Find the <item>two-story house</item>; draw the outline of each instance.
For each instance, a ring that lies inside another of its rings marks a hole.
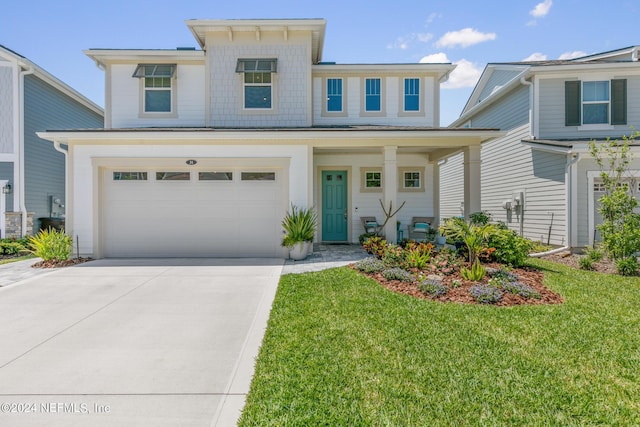
[[[489,126],[508,131],[507,135],[483,145],[481,153],[482,167],[482,209],[492,214],[494,220],[504,221],[511,228],[532,239],[552,244],[573,247],[592,245],[599,237],[596,226],[600,221],[597,202],[602,192],[599,168],[589,153],[588,145],[591,140],[604,141],[608,138],[618,139],[640,128],[640,63],[637,56],[640,47],[635,46],[569,60],[488,64],[460,116],[450,127]],[[460,215],[463,184],[457,176],[462,167],[462,156],[452,156],[441,168],[442,203],[440,213],[442,218]],[[640,158],[632,163],[631,189],[640,195]]]
[[[31,234],[40,228],[39,218],[65,217],[65,156],[56,151],[50,143],[39,138],[35,133],[52,128],[94,128],[103,126],[103,109],[20,54],[0,45],[0,190],[0,237],[18,237]]]
[[[190,20],[186,22],[201,49],[149,50],[89,50],[85,52],[106,73],[105,129],[90,131],[52,131],[41,135],[58,146],[67,145],[69,183],[67,229],[79,238],[80,252],[97,257],[142,256],[283,256],[281,219],[291,205],[316,208],[319,219],[318,242],[356,242],[363,231],[360,216],[383,218],[381,205],[397,207],[407,202],[396,218],[406,225],[413,216],[438,216],[438,160],[453,152],[464,151],[467,161],[463,176],[468,209],[479,209],[480,144],[504,133],[489,129],[445,129],[439,127],[440,85],[455,67],[450,64],[339,64],[322,62],[326,21],[322,19],[294,19],[286,20]],[[390,221],[384,230],[388,239],[396,239],[396,221]]]

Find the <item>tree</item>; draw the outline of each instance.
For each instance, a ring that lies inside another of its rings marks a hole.
[[[604,194],[600,199],[600,206],[599,210],[604,221],[597,226],[601,235],[603,248],[616,262],[619,272],[629,272],[629,264],[633,263],[636,267],[633,272],[637,269],[637,262],[636,253],[640,251],[640,215],[633,211],[639,204],[634,196],[629,182],[630,174],[629,170],[633,157],[630,147],[640,134],[637,130],[632,136],[623,136],[621,141],[608,138],[605,143],[597,144],[594,140],[589,143],[590,153],[598,165],[601,171],[600,175],[604,189]],[[620,267],[626,264],[625,268]]]

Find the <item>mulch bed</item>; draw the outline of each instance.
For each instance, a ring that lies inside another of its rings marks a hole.
[[[94,260],[89,257],[85,258],[81,257],[79,258],[73,258],[63,261],[40,261],[33,264],[31,268],[58,268],[71,266]]]
[[[478,283],[463,279],[459,272],[449,275],[438,276],[448,289],[446,294],[438,297],[431,297],[420,291],[416,283],[412,283],[385,279],[381,273],[370,273],[359,272],[375,280],[384,287],[394,292],[405,294],[422,299],[429,299],[444,302],[449,302],[467,304],[477,304],[476,300],[469,293],[470,288]],[[541,271],[527,267],[510,269],[510,271],[517,274],[519,281],[532,287],[540,294],[542,298],[525,298],[519,295],[504,292],[502,300],[492,305],[501,306],[529,305],[558,304],[565,302],[561,296],[547,288],[543,283],[544,276]],[[486,267],[498,269],[505,267],[495,263],[482,264]],[[460,287],[452,287],[453,281],[459,281]],[[429,276],[429,272],[423,271],[424,276]],[[351,263],[350,267],[356,270],[355,265]],[[417,270],[411,271],[416,274],[421,272]]]

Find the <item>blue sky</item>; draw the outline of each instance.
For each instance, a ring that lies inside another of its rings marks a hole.
[[[203,1],[67,0],[60,2],[34,1],[6,1],[0,16],[0,43],[18,52],[99,104],[104,105],[104,75],[82,51],[89,48],[174,48],[180,46],[196,46],[196,42],[184,23],[185,19],[312,18],[326,18],[327,24],[323,60],[341,63],[413,63],[427,60],[453,62],[459,66],[441,92],[441,125],[446,125],[457,118],[482,70],[487,62],[504,62],[528,59],[555,59],[595,53],[640,44],[636,29],[640,6],[638,0],[533,0],[472,2],[465,0],[323,1],[315,2],[293,1]]]

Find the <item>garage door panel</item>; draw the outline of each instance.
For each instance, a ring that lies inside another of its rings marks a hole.
[[[105,170],[102,190],[102,235],[104,256],[117,257],[161,257],[244,256],[282,256],[280,244],[282,238],[280,222],[286,211],[284,180],[284,170],[276,172],[277,180],[271,182],[249,181],[198,181],[198,173],[191,173],[191,181],[155,181],[155,171],[147,170],[149,181],[112,181],[113,171]],[[234,178],[240,178],[240,173],[238,169],[234,174]]]

